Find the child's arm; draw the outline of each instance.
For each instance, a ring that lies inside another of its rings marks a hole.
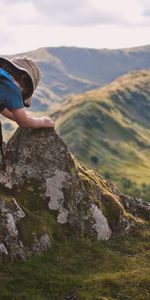
[[[20,127],[27,128],[48,128],[53,127],[55,126],[55,122],[50,118],[46,117],[36,118],[29,116],[27,114],[24,108],[20,108],[18,109],[14,109],[12,110],[12,114],[14,119]]]
[[[15,121],[14,117],[11,111],[9,111],[6,107],[2,112],[1,110],[1,114],[5,117],[6,117],[11,120]]]

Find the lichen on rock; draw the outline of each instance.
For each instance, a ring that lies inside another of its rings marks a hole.
[[[95,220],[94,228],[96,229],[97,233],[97,239],[100,240],[108,240],[111,236],[111,230],[109,226],[106,218],[103,214],[101,210],[94,204],[92,204],[91,207],[93,213],[93,217]]]
[[[150,220],[150,204],[145,204],[144,201],[121,194],[113,183],[107,180],[94,170],[90,170],[80,164],[69,150],[67,146],[54,129],[20,129],[19,127],[5,147],[5,156],[6,170],[0,169],[0,253],[1,261],[7,257],[12,259],[17,258],[25,259],[34,253],[38,254],[52,246],[55,240],[65,239],[69,237],[86,237],[101,240],[109,240],[113,234],[126,234],[131,231],[134,227],[144,224]]]

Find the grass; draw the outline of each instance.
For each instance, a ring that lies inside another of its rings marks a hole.
[[[150,256],[150,236],[149,225],[145,227],[135,231],[131,234],[125,236],[119,237],[114,236],[111,240],[101,242],[88,239],[73,239],[56,242],[54,246],[45,253],[41,255],[32,258],[25,262],[12,262],[1,265],[0,274],[0,280],[1,284],[0,291],[0,299],[5,300],[34,300],[64,300],[68,295],[68,298],[74,295],[74,299],[83,300],[94,300],[98,299],[105,300],[150,300],[150,268],[149,264]]]

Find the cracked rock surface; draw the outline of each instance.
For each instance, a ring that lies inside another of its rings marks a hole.
[[[16,258],[25,259],[31,255],[38,254],[52,246],[55,240],[65,239],[72,236],[77,237],[87,237],[92,239],[105,240],[110,239],[113,234],[125,234],[132,230],[135,226],[141,226],[149,221],[150,217],[150,204],[145,202],[141,199],[121,194],[116,187],[111,181],[107,180],[94,170],[88,169],[79,163],[76,159],[69,151],[67,146],[54,129],[24,129],[18,128],[5,147],[5,159],[6,169],[3,170],[2,158],[0,156],[0,261],[2,262],[8,259],[12,260]]]

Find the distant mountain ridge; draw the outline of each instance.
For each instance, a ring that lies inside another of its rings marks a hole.
[[[81,161],[87,162],[93,166],[104,169],[99,171],[101,171],[114,180],[118,177],[124,185],[130,188],[134,180],[138,185],[134,187],[134,195],[140,194],[138,188],[141,184],[147,199],[149,200],[150,187],[149,158],[149,142],[150,138],[149,127],[149,114],[150,116],[149,99],[150,82],[149,71],[140,70],[150,66],[150,46],[139,47],[119,50],[113,50],[103,49],[99,50],[74,47],[42,48],[25,53],[33,58],[39,63],[42,73],[42,80],[37,90],[33,96],[32,114],[39,115],[50,113],[55,109],[55,118],[57,115],[57,127],[71,148]],[[5,118],[3,125],[3,131],[8,140],[14,129],[14,125]],[[121,73],[125,74],[104,87],[99,88],[105,82],[110,80]],[[97,124],[100,128],[98,133],[99,139],[98,143],[94,137],[97,135]],[[69,99],[67,104],[62,105],[66,97]],[[92,104],[91,102],[87,103],[88,98],[96,101]],[[81,101],[82,97],[79,92],[83,93],[84,101]],[[97,165],[97,152],[99,157],[99,161]],[[131,74],[125,73],[131,69]],[[74,116],[76,111],[79,117]],[[91,128],[87,132],[87,126]],[[92,131],[94,126],[96,132]],[[61,109],[58,107],[61,102]],[[74,93],[79,94],[74,97]],[[63,113],[63,118],[59,117]],[[119,169],[119,177],[117,174]],[[85,153],[86,148],[87,158]]]
[[[61,102],[65,99],[75,94],[79,94],[89,90],[101,87],[117,78],[117,77],[134,70],[139,70],[150,67],[150,45],[141,47],[113,50],[115,49],[96,49],[73,47],[49,47],[41,48],[21,54],[28,55],[37,61],[42,71],[42,79],[37,90],[34,95],[32,110],[35,111],[45,111],[49,109],[51,104]],[[9,58],[13,56],[5,56]]]
[[[149,200],[150,186],[150,125],[149,121],[150,111],[150,68],[139,72],[132,72],[126,75],[120,77],[116,80],[102,88],[79,95],[77,95],[69,99],[62,104],[57,106],[56,110],[52,115],[56,120],[57,129],[78,159],[89,167],[96,168],[125,187],[132,188],[133,183],[137,184],[135,193],[140,194],[138,187],[142,185],[145,192],[144,197],[147,192],[147,200]]]

